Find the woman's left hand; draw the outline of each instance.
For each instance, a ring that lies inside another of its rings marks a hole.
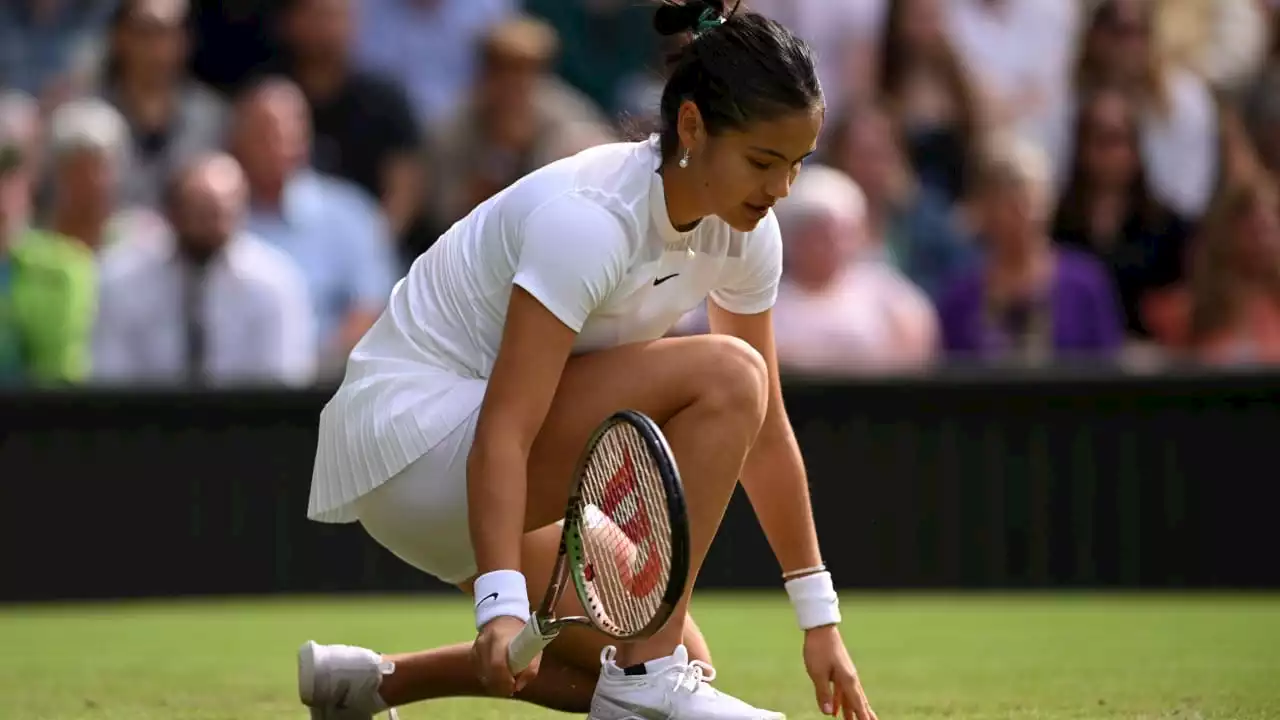
[[[821,710],[825,715],[837,716],[842,710],[845,720],[878,720],[876,714],[872,711],[858,677],[856,669],[847,651],[837,626],[831,625],[808,630],[805,634],[803,657],[807,671],[814,684],[817,700]]]

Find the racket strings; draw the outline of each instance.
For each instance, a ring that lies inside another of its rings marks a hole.
[[[661,472],[652,458],[648,446],[637,430],[629,425],[619,424],[602,434],[586,468],[582,484],[584,557],[597,607],[587,609],[603,625],[623,637],[641,632],[658,613],[670,578],[673,549],[667,496]]]

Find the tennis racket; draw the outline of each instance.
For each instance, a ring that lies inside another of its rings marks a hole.
[[[567,506],[557,560],[543,602],[509,646],[508,659],[513,674],[524,670],[564,627],[574,625],[590,627],[622,642],[652,636],[666,624],[685,590],[690,566],[688,525],[683,491],[675,460],[659,427],[643,413],[626,410],[613,414],[594,433],[580,458]],[[571,581],[586,613],[584,617],[555,618],[555,608]]]

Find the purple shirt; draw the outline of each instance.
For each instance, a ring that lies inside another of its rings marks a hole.
[[[1046,301],[1049,305],[1052,343],[1056,355],[1106,355],[1120,349],[1124,339],[1119,304],[1105,268],[1095,258],[1073,250],[1057,248],[1055,274]],[[984,266],[977,266],[957,277],[938,300],[938,309],[944,345],[949,354],[996,359],[1010,347],[1011,341],[1007,333],[990,321],[985,305],[984,288]]]

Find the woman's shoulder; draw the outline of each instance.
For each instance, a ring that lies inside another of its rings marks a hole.
[[[501,211],[518,216],[527,216],[545,207],[568,207],[593,205],[622,218],[638,217],[647,203],[652,181],[651,159],[647,157],[641,143],[610,143],[591,147],[537,169],[518,180],[494,201],[501,205]]]

